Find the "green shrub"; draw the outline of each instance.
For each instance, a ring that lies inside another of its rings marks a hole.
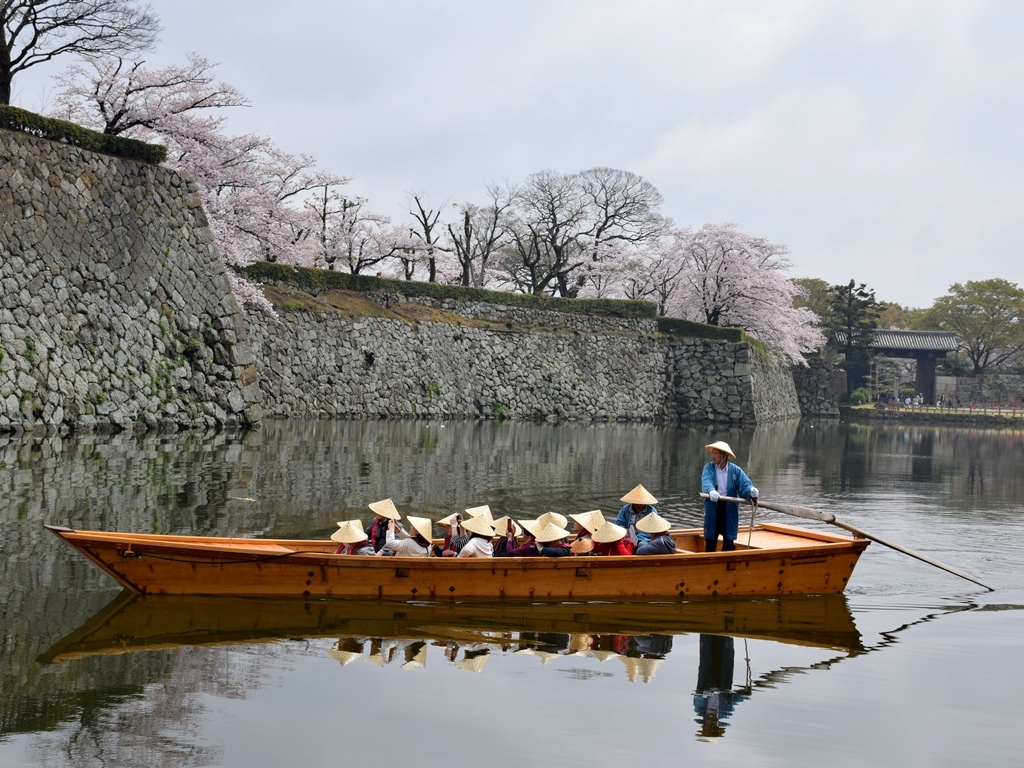
[[[726,341],[736,343],[740,343],[746,341],[744,332],[741,328],[713,326],[677,318],[665,317],[658,317],[658,329],[664,334]]]
[[[29,135],[69,144],[83,149],[152,164],[160,164],[167,159],[167,149],[162,145],[154,145],[131,139],[102,133],[85,128],[74,123],[46,117],[8,105],[0,105],[0,128],[21,132]]]
[[[871,399],[869,390],[864,387],[853,390],[850,396],[850,401],[851,405],[860,405],[868,403]]]

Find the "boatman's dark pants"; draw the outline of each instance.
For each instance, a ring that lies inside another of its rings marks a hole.
[[[716,503],[715,523],[714,530],[709,532],[713,535],[705,539],[705,552],[715,552],[719,532],[722,532],[723,544],[722,551],[731,551],[735,550],[735,545],[734,540],[727,538],[725,534],[727,530],[726,521],[726,501],[720,500]]]

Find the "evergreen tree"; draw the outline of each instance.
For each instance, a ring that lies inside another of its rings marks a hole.
[[[864,283],[858,285],[852,279],[848,284],[829,287],[829,306],[823,325],[829,339],[829,344],[845,355],[845,360],[842,366],[847,374],[847,398],[856,389],[865,385],[870,371],[870,346],[874,338],[874,331],[878,328],[879,306],[873,290],[869,290]]]

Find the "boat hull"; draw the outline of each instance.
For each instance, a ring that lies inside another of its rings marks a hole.
[[[757,525],[750,537],[752,546],[731,552],[706,553],[693,551],[701,544],[700,531],[673,532],[681,551],[676,554],[640,557],[499,558],[487,559],[338,556],[331,541],[263,540],[82,531],[46,526],[127,588],[140,594],[325,598],[379,598],[405,600],[656,600],[710,596],[764,596],[842,593],[868,540],[831,535],[785,525]]]

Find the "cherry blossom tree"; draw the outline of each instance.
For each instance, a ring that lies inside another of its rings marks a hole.
[[[20,72],[68,53],[89,54],[112,54],[148,50],[153,46],[160,30],[159,20],[149,6],[126,0],[0,0],[0,104],[10,104],[12,79]]]
[[[679,243],[685,267],[680,276],[680,290],[672,296],[670,314],[713,325],[740,327],[774,349],[791,362],[804,363],[804,355],[820,347],[824,342],[824,336],[816,325],[817,317],[810,309],[794,307],[793,302],[802,289],[784,275],[790,266],[785,246],[739,232],[734,224],[706,224]]]
[[[163,142],[168,148],[168,166],[189,173],[194,178],[221,255],[229,266],[243,267],[257,260],[282,261],[311,265],[324,256],[325,226],[304,201],[321,189],[348,183],[345,177],[316,169],[315,160],[307,154],[293,155],[275,146],[269,139],[256,135],[230,136],[223,131],[225,117],[218,110],[248,103],[236,89],[213,78],[213,63],[193,53],[187,65],[153,69],[112,56],[94,56],[67,70],[60,80],[61,89],[57,99],[58,116],[70,118],[89,127],[150,142]],[[246,288],[239,295],[253,297],[257,291]],[[245,285],[244,279],[233,275],[235,287]]]

